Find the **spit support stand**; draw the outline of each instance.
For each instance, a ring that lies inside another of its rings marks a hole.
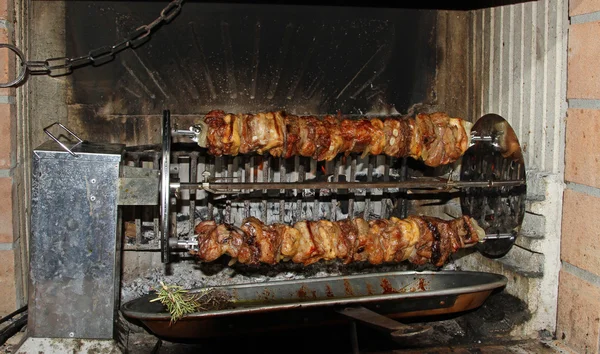
[[[171,199],[170,176],[170,165],[171,143],[172,138],[170,112],[169,110],[164,110],[162,120],[162,149],[160,179],[160,212],[161,250],[161,259],[162,263],[170,263],[170,257],[171,249],[169,242],[171,239],[171,226],[170,207]]]
[[[504,256],[512,247],[516,240],[521,227],[525,212],[526,184],[526,172],[522,150],[515,132],[507,121],[499,115],[493,114],[487,114],[479,119],[471,129],[480,136],[491,138],[472,142],[471,146],[462,157],[460,176],[460,182],[476,182],[491,180],[497,181],[518,180],[522,184],[508,187],[504,186],[489,189],[473,188],[464,188],[460,198],[461,202],[462,214],[471,216],[487,233],[486,242],[477,245],[478,251],[487,257],[496,258]]]

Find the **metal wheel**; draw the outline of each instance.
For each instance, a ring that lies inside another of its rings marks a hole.
[[[460,177],[460,181],[487,181],[520,180],[525,181],[526,177],[524,161],[521,148],[515,133],[507,121],[498,115],[489,114],[480,118],[472,128],[472,132],[477,138],[463,156]],[[524,217],[525,209],[526,184],[514,187],[478,188],[465,188],[461,198],[462,213],[473,217],[485,231],[487,235],[504,234],[513,234],[510,237],[486,240],[478,245],[478,251],[487,257],[496,258],[504,256],[511,248],[515,242]]]
[[[171,128],[170,111],[166,110],[163,111],[162,126],[162,130],[161,134],[162,138],[162,152],[160,173],[161,177],[160,206],[160,220],[161,242],[161,261],[164,263],[170,263],[170,251],[169,240],[171,236],[170,205],[170,164],[171,142]]]

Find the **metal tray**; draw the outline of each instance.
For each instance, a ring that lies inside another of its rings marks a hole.
[[[351,321],[334,310],[346,307],[361,306],[391,318],[412,318],[461,312],[479,307],[493,291],[506,285],[507,277],[491,273],[451,271],[427,272],[394,272],[270,282],[255,284],[245,284],[215,287],[229,294],[235,302],[228,309],[193,313],[172,324],[169,315],[159,302],[150,302],[154,295],[150,294],[122,305],[122,313],[129,320],[144,327],[158,337],[172,341],[183,341],[192,339],[290,329],[301,327],[340,324]]]

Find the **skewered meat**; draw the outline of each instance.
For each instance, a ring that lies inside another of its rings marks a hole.
[[[446,113],[419,114],[414,118],[377,118],[345,119],[328,115],[322,119],[312,116],[301,116],[289,115],[284,112],[265,112],[254,114],[227,114],[222,111],[210,111],[199,124],[202,132],[197,140],[200,146],[208,148],[209,153],[216,156],[254,153],[263,154],[268,153],[273,156],[289,158],[297,155],[314,158],[319,161],[330,161],[339,154],[361,153],[363,156],[384,154],[394,157],[410,157],[423,161],[427,165],[435,167],[453,162],[460,158],[469,146],[471,123],[457,118],[451,118]]]
[[[244,220],[240,228],[208,221],[202,222],[194,229],[198,236],[198,251],[195,252],[200,260],[210,262],[226,254],[243,264],[275,264],[281,261],[290,261],[309,265],[319,261],[341,259],[344,263],[359,262],[367,262],[374,264],[408,261],[418,265],[430,263],[436,266],[442,266],[450,255],[462,248],[476,244],[485,234],[474,219],[467,216],[448,221],[433,217],[410,216],[405,219],[392,218],[367,221],[361,218],[349,219],[335,222],[326,220],[297,222],[293,227],[282,224],[266,225],[256,218],[251,217]]]

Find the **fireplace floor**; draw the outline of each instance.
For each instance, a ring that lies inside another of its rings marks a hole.
[[[420,348],[406,349],[407,348],[376,350],[360,350],[360,354],[393,354],[397,353],[408,354],[472,354],[476,353],[484,354],[525,353],[548,354],[565,354],[572,353],[555,341],[523,340],[516,340],[493,343],[479,343],[451,346],[436,346]],[[156,338],[150,335],[142,334],[136,334],[129,338],[128,354],[145,354],[149,353],[164,354],[175,354],[198,353],[217,354],[238,352],[239,349],[228,350],[230,342],[222,339],[219,346],[211,346],[210,348],[205,345],[172,343],[163,341],[158,348]],[[336,353],[352,354],[352,350],[344,350],[332,351],[327,348],[322,348],[321,343],[315,341],[313,350],[301,351],[305,353],[325,353],[329,354]],[[265,341],[264,345],[277,350],[281,353],[297,353],[292,349],[297,343],[290,342],[290,347],[274,347],[273,342]],[[262,351],[246,350],[247,353],[263,352]]]

